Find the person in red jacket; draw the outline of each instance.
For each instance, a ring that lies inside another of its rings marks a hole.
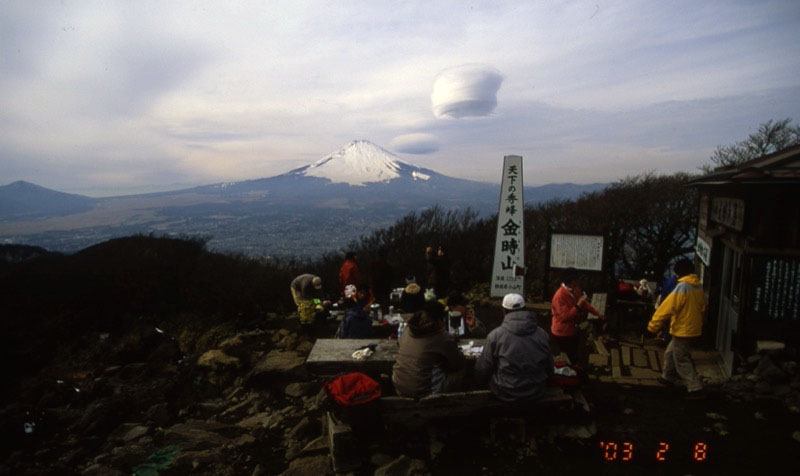
[[[562,283],[551,301],[551,311],[552,317],[551,332],[559,350],[565,352],[573,365],[577,362],[579,344],[578,319],[584,311],[594,314],[601,319],[606,318],[588,302],[588,297],[581,290],[579,277],[575,268],[568,268],[564,273]]]
[[[353,284],[356,288],[360,288],[362,283],[361,273],[356,260],[356,254],[353,252],[348,252],[345,257],[345,260],[341,266],[339,272],[339,281],[342,291],[348,285]]]

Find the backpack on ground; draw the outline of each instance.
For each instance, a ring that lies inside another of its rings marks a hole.
[[[363,373],[357,372],[353,372],[340,375],[334,378],[325,384],[325,389],[329,396],[334,402],[343,407],[352,407],[366,404],[380,398],[381,394],[381,389],[378,383]]]
[[[324,388],[326,402],[324,406],[339,419],[350,424],[356,434],[367,435],[381,430],[378,400],[382,394],[380,384],[368,376],[359,372],[340,374],[325,383]]]

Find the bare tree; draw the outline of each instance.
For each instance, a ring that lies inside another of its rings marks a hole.
[[[705,174],[722,167],[736,165],[758,157],[778,151],[788,147],[800,144],[800,126],[792,126],[792,118],[787,118],[777,121],[770,120],[760,125],[757,131],[749,135],[747,139],[728,146],[718,146],[710,158],[712,164],[706,164],[700,167]]]
[[[552,292],[554,282],[544,282],[541,272],[546,266],[546,243],[549,231],[561,231],[573,233],[602,234],[605,238],[605,251],[608,258],[605,276],[606,281],[612,281],[621,276],[632,278],[649,277],[659,278],[670,262],[692,250],[696,233],[697,192],[686,185],[695,177],[684,173],[661,175],[650,172],[622,179],[603,190],[583,195],[576,200],[553,201],[526,208],[526,261],[533,270],[530,275],[533,293]],[[548,280],[558,279],[553,272]]]

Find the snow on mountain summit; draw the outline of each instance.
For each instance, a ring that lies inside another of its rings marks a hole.
[[[366,140],[354,140],[341,149],[308,166],[302,168],[295,172],[303,175],[328,179],[333,183],[345,183],[351,185],[363,185],[376,182],[387,182],[408,174],[407,169],[420,169],[401,160],[394,154]],[[424,180],[429,178],[420,173],[411,178]]]

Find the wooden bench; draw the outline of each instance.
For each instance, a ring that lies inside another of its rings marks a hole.
[[[521,404],[509,403],[499,400],[488,390],[479,390],[460,392],[446,393],[428,396],[418,400],[396,396],[383,397],[379,400],[380,412],[384,422],[400,424],[411,427],[419,426],[431,420],[445,418],[455,418],[467,416],[479,412],[491,412],[506,409],[516,410],[523,406],[530,408],[552,407],[559,406],[572,407],[576,399],[559,387],[546,387],[546,392],[542,397],[534,401]]]
[[[580,391],[576,389],[568,393],[559,387],[546,387],[546,392],[542,397],[532,402],[506,403],[495,398],[489,390],[446,393],[428,396],[418,400],[395,396],[381,397],[378,401],[380,415],[383,423],[400,425],[412,429],[421,427],[432,420],[452,418],[463,418],[481,412],[491,414],[510,414],[519,419],[527,414],[534,414],[544,408],[565,408],[570,409],[578,407],[589,413],[589,407]],[[363,443],[356,438],[350,425],[336,418],[331,412],[327,412],[325,417],[327,435],[333,467],[336,472],[352,471],[360,467],[360,456],[363,451]]]

